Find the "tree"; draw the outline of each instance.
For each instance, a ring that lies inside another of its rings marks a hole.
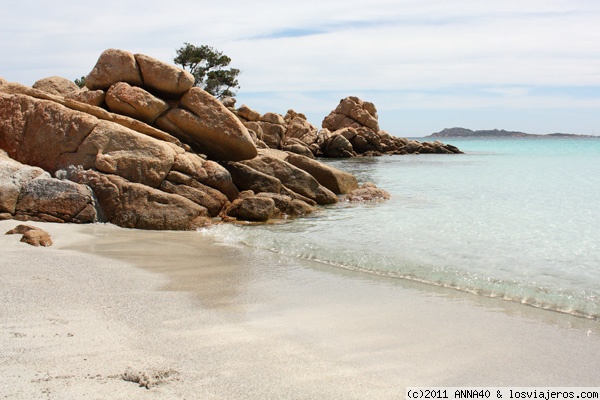
[[[85,76],[80,77],[82,78],[76,78],[74,81],[74,82],[79,88],[83,88],[85,85]]]
[[[175,63],[191,73],[195,79],[195,85],[200,87],[219,99],[230,96],[234,98],[235,94],[231,89],[239,89],[237,77],[240,73],[240,69],[231,68],[225,69],[230,64],[231,59],[219,51],[209,46],[203,45],[198,47],[188,43],[184,43],[184,46],[177,50],[177,55],[174,59]]]

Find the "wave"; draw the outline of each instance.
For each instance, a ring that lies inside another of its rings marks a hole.
[[[328,246],[316,237],[314,241],[297,240],[291,232],[282,232],[256,226],[248,227],[232,225],[219,225],[199,230],[203,235],[210,237],[218,243],[231,246],[247,246],[251,248],[275,253],[293,259],[300,259],[354,271],[397,279],[402,279],[456,290],[481,296],[500,299],[548,310],[596,320],[600,319],[600,292],[591,290],[579,290],[536,283],[499,278],[483,274],[470,272],[451,265],[434,265],[408,259],[395,257],[341,246]],[[292,222],[290,230],[295,230]]]

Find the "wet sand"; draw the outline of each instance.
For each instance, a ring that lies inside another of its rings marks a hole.
[[[240,247],[218,246],[199,232],[160,232],[127,230],[108,225],[70,225],[27,223],[45,228],[53,237],[54,247],[38,249],[19,242],[20,235],[2,235],[20,222],[0,220],[0,398],[17,399],[123,398],[132,399],[310,399],[403,399],[405,386],[600,386],[600,323],[492,299],[335,268]]]

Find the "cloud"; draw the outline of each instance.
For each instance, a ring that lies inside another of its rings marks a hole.
[[[600,82],[600,52],[596,51],[600,38],[600,2],[592,0],[506,0],[499,2],[472,0],[376,0],[354,3],[338,0],[311,0],[284,3],[273,0],[242,1],[232,0],[225,2],[182,0],[173,6],[157,1],[108,0],[103,2],[83,2],[68,0],[55,3],[23,0],[3,5],[3,23],[0,27],[0,76],[29,85],[41,77],[59,75],[74,79],[90,71],[100,53],[109,47],[144,53],[171,63],[176,49],[186,42],[211,45],[230,56],[234,67],[241,69],[239,99],[264,112],[289,107],[313,115],[326,115],[342,96],[362,94],[381,108],[380,118],[391,120],[387,115],[405,110],[478,110],[490,108],[519,110],[573,108],[590,109],[598,106]],[[590,126],[600,122],[585,115]]]

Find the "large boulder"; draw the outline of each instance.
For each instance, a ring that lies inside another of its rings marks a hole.
[[[87,223],[96,222],[97,216],[92,192],[87,186],[66,180],[39,177],[24,184],[21,189],[15,211],[15,219],[28,220],[35,220],[51,222],[66,222]]]
[[[237,210],[235,216],[237,219],[251,221],[266,221],[274,215],[276,210],[274,200],[268,197],[250,196],[239,200],[239,204],[236,204]]]
[[[67,153],[76,153],[84,140],[99,123],[98,119],[88,114],[72,110],[51,101],[36,99],[32,97],[18,94],[14,95],[0,93],[0,148],[4,149],[11,158],[26,164],[40,167],[47,171],[52,172],[62,167],[57,166],[57,162],[61,155]]]
[[[132,130],[107,121],[99,121],[99,123],[85,139],[76,151],[71,153],[65,152],[58,157],[56,169],[72,165],[80,165],[87,169],[94,168],[100,171],[121,176],[130,181],[144,184],[155,188],[159,186],[169,172],[172,166],[178,151],[169,144],[149,137]]]
[[[163,100],[159,99],[140,87],[134,87],[125,82],[118,82],[110,87],[106,94],[105,101],[110,111],[131,117],[142,121],[146,123],[151,124],[162,114],[169,109],[169,105]]]
[[[240,191],[251,190],[256,193],[265,192],[279,193],[282,191],[283,185],[280,180],[272,176],[259,171],[249,166],[239,162],[227,162],[222,164],[229,172],[232,178],[233,182]]]
[[[56,76],[51,76],[53,77],[44,78],[37,81],[31,86],[35,89],[38,89],[50,94],[65,96],[66,95],[78,91],[79,87],[72,81],[68,79]]]
[[[145,87],[151,90],[166,96],[178,97],[182,95],[194,86],[195,80],[194,76],[189,72],[175,66],[163,62],[157,59],[141,54],[135,54],[135,58],[138,64]]]
[[[347,158],[356,156],[357,154],[354,150],[351,142],[342,135],[336,133],[324,140],[320,146],[320,151],[325,157],[336,158]]]
[[[159,230],[192,230],[205,225],[209,223],[207,209],[179,195],[164,192],[141,184],[130,182],[121,177],[90,170],[74,170],[69,176],[73,181],[87,185],[92,188],[97,199],[100,212],[99,216],[101,221],[109,222],[122,227],[129,228]]]
[[[202,184],[192,179],[187,175],[175,172],[172,172],[168,175],[166,180],[161,183],[160,190],[165,192],[179,195],[188,199],[199,205],[205,207],[210,217],[216,217],[228,201],[227,197],[222,193],[217,190]]]
[[[232,180],[232,177],[225,167],[211,160],[206,160],[195,154],[188,152],[176,155],[171,172],[176,171],[187,175],[200,183],[216,189],[225,195],[231,202],[238,197],[239,193],[238,189]]]
[[[254,110],[247,106],[247,105],[244,104],[237,109],[237,116],[247,121],[252,121],[254,122],[259,120],[261,116],[259,112]]]
[[[317,180],[322,185],[336,194],[345,194],[350,192],[358,187],[358,182],[355,176],[353,175],[305,156],[290,153],[286,161],[295,166],[307,172]]]
[[[319,184],[319,182],[307,172],[300,169],[287,162],[274,157],[266,156],[260,156],[251,160],[243,161],[244,164],[265,174],[275,177],[281,181],[283,185],[295,192],[307,197],[315,201],[319,204],[323,205],[336,203],[338,199],[336,195],[328,189]]]
[[[100,56],[92,70],[86,77],[85,82],[86,87],[93,91],[99,89],[106,90],[115,83],[120,82],[125,82],[135,86],[142,86],[144,82],[141,75],[138,64],[133,54],[126,51],[115,49],[106,49]]]
[[[96,214],[92,192],[88,187],[68,181],[51,178],[50,174],[40,168],[25,165],[9,158],[5,152],[0,149],[0,215],[17,219],[56,222],[72,222],[83,223],[96,221]]]
[[[3,150],[0,150],[0,214],[8,213],[11,217],[15,214],[18,200],[22,189],[25,184],[34,179],[39,177],[50,178],[50,174],[40,168],[28,166],[11,159],[8,156]]]
[[[236,116],[214,97],[200,88],[194,87],[184,94],[180,102],[181,109],[172,109],[157,120],[158,126],[178,137],[189,142],[194,149],[211,159],[221,161],[239,161],[254,158],[257,154],[257,149],[248,131]]]

